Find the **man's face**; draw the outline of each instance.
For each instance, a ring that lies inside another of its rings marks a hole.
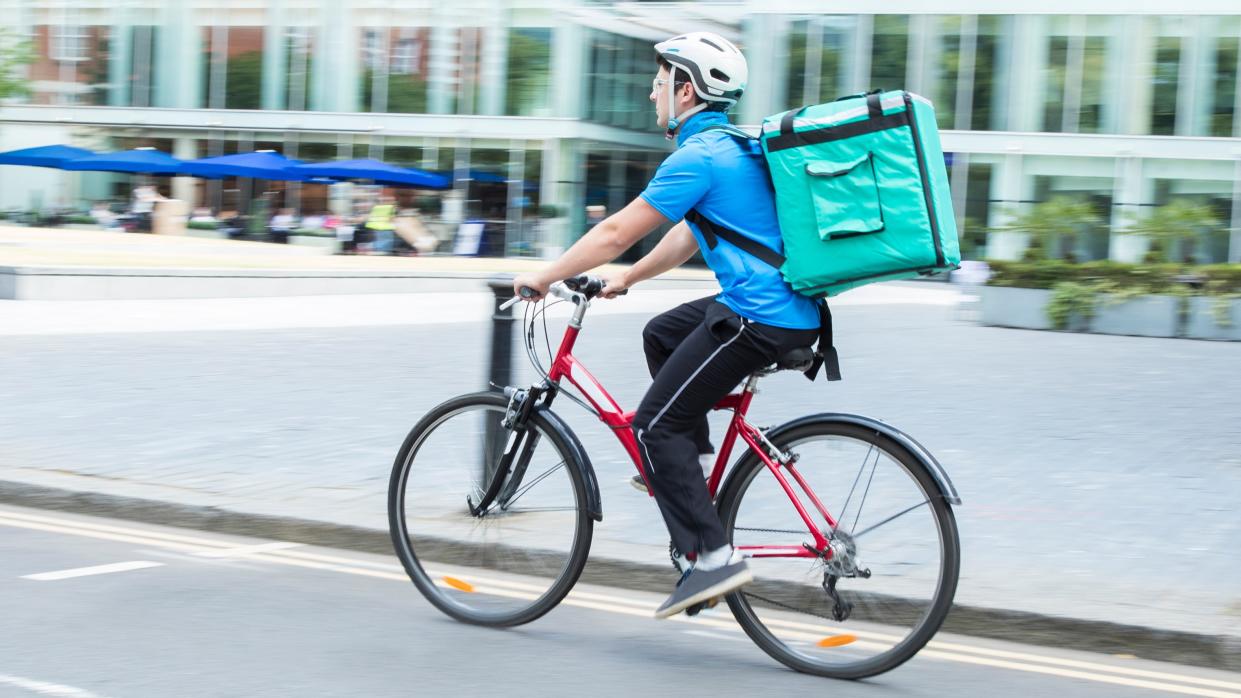
[[[669,118],[668,99],[668,87],[666,83],[669,79],[669,71],[667,67],[660,67],[653,82],[650,100],[656,105],[657,125],[662,128],[667,128]],[[693,93],[691,84],[685,83],[674,87],[674,98],[676,102],[676,114],[682,114],[693,105]],[[678,78],[686,74],[680,72]]]

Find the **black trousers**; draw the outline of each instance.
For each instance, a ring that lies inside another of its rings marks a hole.
[[[676,548],[683,553],[697,553],[718,548],[729,543],[706,487],[697,455],[712,452],[706,416],[713,406],[753,372],[772,363],[791,349],[809,346],[818,338],[818,330],[790,330],[743,319],[712,296],[678,306],[650,320],[643,332],[644,348],[653,382],[635,414],[633,426],[643,463],[657,503]]]

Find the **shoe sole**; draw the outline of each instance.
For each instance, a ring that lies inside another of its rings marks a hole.
[[[665,619],[684,611],[693,605],[707,601],[714,597],[720,597],[733,592],[753,581],[753,573],[747,568],[741,573],[718,583],[690,597],[675,605],[663,610],[656,610],[655,619]]]
[[[639,478],[637,479],[631,478],[629,481],[630,485],[636,490],[645,494],[649,494],[649,490],[645,482]]]

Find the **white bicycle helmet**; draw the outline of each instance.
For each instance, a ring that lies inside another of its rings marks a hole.
[[[745,90],[748,77],[747,61],[741,51],[725,38],[711,32],[692,32],[666,40],[655,45],[656,54],[669,64],[670,75],[667,90],[669,115],[668,132],[672,133],[683,119],[709,107],[725,111],[736,103]],[[697,94],[704,101],[680,115],[675,114],[673,95],[678,70],[686,73]]]

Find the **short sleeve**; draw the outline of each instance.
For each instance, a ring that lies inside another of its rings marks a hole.
[[[698,204],[709,190],[712,182],[711,153],[706,143],[701,140],[695,140],[687,143],[667,157],[657,170],[655,175],[640,196],[669,221],[676,222],[682,220],[687,212]]]

